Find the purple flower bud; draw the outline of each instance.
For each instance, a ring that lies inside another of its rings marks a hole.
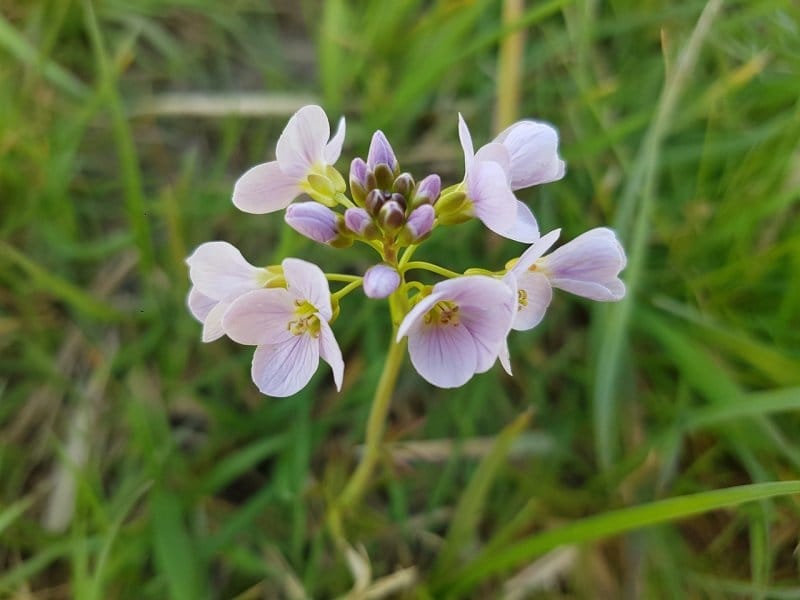
[[[372,225],[372,218],[366,210],[362,208],[348,208],[345,212],[344,218],[347,228],[354,233],[361,235],[365,235],[369,226]]]
[[[434,205],[439,197],[441,189],[441,178],[436,174],[431,174],[424,178],[418,185],[414,194],[414,205],[427,204]]]
[[[386,264],[381,263],[370,267],[365,273],[363,281],[363,288],[366,295],[371,298],[378,299],[387,297],[397,289],[400,284],[400,275],[394,268]]]
[[[330,209],[316,202],[303,202],[291,204],[287,207],[285,213],[285,220],[287,224],[299,233],[315,241],[327,244],[331,242],[338,236],[337,225],[337,214]]]
[[[398,172],[399,166],[392,148],[382,131],[378,130],[373,135],[368,153],[367,164],[370,169],[374,171],[379,164],[385,164],[394,173]]]
[[[415,182],[411,174],[403,172],[395,180],[392,188],[394,192],[400,194],[406,198],[410,197],[411,193],[414,189]]]
[[[405,221],[405,212],[401,205],[393,200],[389,200],[383,204],[378,215],[378,221],[385,231],[391,232],[399,230],[403,225]]]
[[[352,161],[349,178],[351,194],[356,202],[363,206],[365,199],[368,188],[367,178],[368,174],[368,168],[365,162],[361,158],[356,158]]]
[[[410,243],[416,243],[428,235],[431,231],[433,226],[435,215],[435,210],[430,204],[423,204],[413,210],[407,220],[405,228],[408,232]]]
[[[373,189],[366,195],[365,204],[367,211],[373,215],[377,215],[379,211],[386,199],[381,191],[377,189]]]

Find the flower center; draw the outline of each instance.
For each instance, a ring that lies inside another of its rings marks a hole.
[[[451,301],[440,301],[425,315],[424,322],[429,325],[446,325],[459,326],[459,306],[455,303]]]
[[[517,293],[518,299],[517,308],[518,312],[528,305],[528,296],[527,291],[523,289],[519,289]]]
[[[307,301],[298,298],[295,302],[294,319],[287,324],[287,329],[295,336],[304,334],[308,332],[314,337],[318,337],[320,333],[320,325],[316,307]]]

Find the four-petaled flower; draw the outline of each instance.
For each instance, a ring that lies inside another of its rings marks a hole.
[[[502,236],[517,241],[531,243],[539,238],[539,230],[537,222],[528,206],[517,199],[513,192],[518,189],[558,180],[564,176],[566,163],[558,157],[558,137],[556,131],[547,124],[531,121],[519,121],[505,130],[492,141],[475,152],[470,132],[464,118],[459,114],[459,136],[465,159],[465,186],[473,215],[480,219],[488,228]]]
[[[316,370],[321,357],[331,366],[337,389],[341,389],[344,365],[341,352],[329,324],[333,314],[329,287],[324,274],[316,265],[296,258],[287,258],[281,263],[287,288],[273,288],[251,291],[237,298],[225,312],[222,324],[225,334],[238,343],[257,346],[252,363],[251,376],[261,392],[270,396],[285,397],[296,393],[307,384]]]
[[[499,279],[480,275],[457,277],[436,284],[429,295],[418,302],[405,317],[398,330],[397,341],[408,335],[408,348],[412,364],[424,379],[435,385],[445,388],[457,387],[467,382],[474,374],[487,371],[494,363],[503,347],[516,300],[512,290]]]
[[[625,286],[618,276],[627,263],[625,253],[614,232],[607,228],[595,228],[579,236],[546,256],[543,255],[558,239],[561,230],[556,230],[545,235],[530,247],[511,268],[505,279],[514,285],[518,296],[517,311],[511,327],[516,330],[525,330],[533,328],[541,321],[552,298],[552,288],[558,288],[592,300],[608,302],[621,300],[625,294]]]
[[[276,275],[268,270],[251,265],[234,246],[225,242],[217,241],[201,244],[186,261],[190,268],[189,275],[193,285],[188,295],[187,304],[193,316],[203,324],[202,338],[203,342],[211,342],[223,336],[222,317],[233,300],[245,293],[265,287],[269,280]]]
[[[275,160],[252,167],[239,178],[235,184],[232,201],[241,211],[257,214],[269,213],[286,208],[296,197],[305,192],[315,196],[317,190],[327,190],[332,194],[337,172],[332,182],[328,167],[336,162],[340,156],[345,134],[345,120],[341,118],[335,135],[329,141],[330,129],[327,117],[320,106],[310,105],[300,109],[291,117],[277,143]]]

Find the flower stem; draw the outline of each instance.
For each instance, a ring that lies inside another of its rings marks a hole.
[[[434,264],[422,261],[412,261],[405,264],[402,268],[403,272],[414,269],[421,269],[430,271],[448,278],[460,277],[461,274]]]
[[[339,300],[351,292],[355,289],[361,286],[363,282],[363,278],[360,277],[353,281],[352,281],[342,288],[336,292],[332,294],[332,299]]]
[[[392,338],[389,349],[373,400],[367,424],[365,445],[362,457],[355,471],[347,483],[337,502],[337,508],[343,512],[359,501],[363,493],[380,455],[380,446],[382,439],[393,390],[404,358],[406,342],[405,337],[398,343]]]
[[[345,274],[333,273],[325,273],[325,277],[330,281],[339,282],[350,282],[359,281],[363,278],[361,276]]]

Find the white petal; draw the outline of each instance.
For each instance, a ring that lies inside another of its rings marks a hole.
[[[476,371],[477,351],[471,334],[465,327],[449,325],[428,325],[420,323],[409,332],[409,352],[412,364],[422,377],[434,385],[445,388],[457,387],[467,382]]]
[[[583,296],[596,300],[607,301],[619,300],[624,294],[624,286],[617,276],[626,264],[625,253],[612,230],[605,228],[597,228],[587,232],[556,250],[551,254],[540,259],[541,268],[549,277],[553,286]]]
[[[442,293],[438,293],[434,292],[417,303],[406,315],[398,329],[396,340],[398,342],[406,335],[415,324],[418,321],[432,308],[434,304],[446,296]]]
[[[252,378],[262,393],[269,396],[282,397],[293,395],[307,385],[319,365],[319,341],[308,333],[295,336],[283,343],[270,345],[261,345],[257,347],[253,359],[251,372]]]
[[[526,243],[532,243],[540,238],[538,223],[529,207],[520,201],[517,201],[517,213],[516,220],[510,229],[502,233],[503,237],[516,241]]]
[[[289,330],[289,324],[295,317],[294,297],[284,288],[268,288],[249,292],[234,300],[224,316],[222,326],[226,334],[237,343],[250,345],[273,344],[281,343],[294,336]]]
[[[191,313],[197,321],[204,322],[208,314],[218,302],[218,301],[207,296],[198,291],[196,287],[193,286],[190,290],[187,297],[187,305]]]
[[[560,234],[561,229],[556,229],[543,236],[536,241],[522,254],[517,262],[511,269],[514,273],[521,273],[528,270],[557,240]]]
[[[503,368],[509,375],[513,376],[512,369],[510,361],[510,354],[508,345],[507,341],[505,341],[499,353],[498,358]]]
[[[203,322],[202,341],[208,343],[216,340],[226,334],[222,326],[222,321],[224,314],[231,304],[223,301],[217,303],[208,314]]]
[[[490,161],[481,161],[473,164],[467,175],[467,190],[469,198],[473,203],[473,212],[489,229],[501,235],[512,228],[515,222],[517,213],[517,200],[507,183],[505,175],[500,165]]]
[[[458,118],[459,122],[458,127],[459,140],[463,150],[465,159],[465,177],[468,172],[474,156],[474,148],[470,132],[466,123],[461,114],[459,113]]]
[[[509,173],[510,163],[510,157],[508,151],[502,144],[494,143],[489,143],[480,148],[475,155],[474,162],[485,161],[489,161],[497,163],[503,170],[506,175],[506,179],[510,183]]]
[[[511,179],[511,186],[514,190],[554,181],[562,178],[565,172],[565,162],[558,157],[558,135],[555,129],[548,124],[532,121],[520,121],[511,126],[501,133],[495,140],[503,144],[508,150],[511,157],[510,175]]]
[[[552,289],[550,281],[542,273],[526,271],[517,276],[518,290],[522,291],[527,295],[526,304],[518,307],[513,323],[512,328],[519,331],[528,330],[533,328],[540,323],[552,299]]]
[[[276,161],[256,165],[243,174],[235,183],[232,200],[234,205],[242,211],[253,214],[263,214],[284,209],[302,192],[298,184],[298,178],[290,177],[283,172]]]
[[[595,282],[564,279],[556,279],[551,281],[552,286],[582,297],[597,301],[606,302],[619,301],[625,296],[625,288],[624,284],[621,280],[617,279],[602,283]]]
[[[300,259],[288,258],[281,262],[289,290],[296,298],[300,298],[309,302],[316,308],[327,322],[332,318],[332,311],[330,289],[324,273],[317,265]]]
[[[229,300],[249,291],[263,287],[259,280],[262,270],[253,266],[247,262],[238,249],[226,242],[215,241],[201,244],[186,261],[190,268],[189,276],[192,282],[199,292],[206,296],[215,300]]]
[[[346,128],[344,117],[341,117],[338,124],[336,133],[334,135],[325,147],[324,155],[324,159],[327,164],[332,165],[339,159],[344,141]]]
[[[326,321],[320,320],[320,326],[319,349],[321,358],[327,362],[331,367],[334,377],[334,381],[338,391],[341,391],[343,378],[344,364],[341,350],[335,338],[332,330]]]
[[[276,156],[282,170],[286,175],[298,179],[303,179],[308,173],[313,165],[324,162],[324,156],[330,133],[330,128],[327,117],[323,109],[315,105],[310,105],[302,108],[293,115],[278,140],[276,150]]]

